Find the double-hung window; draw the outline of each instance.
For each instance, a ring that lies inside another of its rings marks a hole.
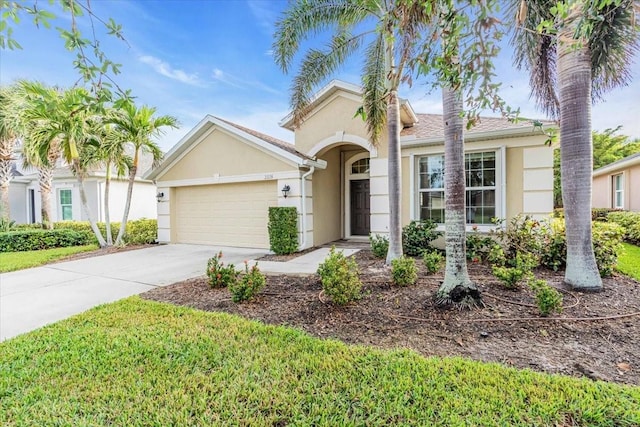
[[[60,218],[63,220],[73,220],[72,197],[72,189],[60,189],[59,194]]]
[[[619,174],[612,177],[613,183],[613,207],[616,209],[624,209],[624,183],[623,174]]]
[[[492,225],[492,218],[497,217],[497,189],[496,185],[497,179],[497,157],[495,151],[465,153],[466,214],[466,224],[483,225]],[[444,154],[418,157],[418,186],[419,218],[432,220],[438,223],[444,223],[445,219],[444,178]]]

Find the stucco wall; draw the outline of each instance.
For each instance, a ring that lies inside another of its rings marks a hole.
[[[628,167],[616,169],[604,174],[593,178],[592,191],[592,206],[596,208],[613,208],[613,175],[623,174],[624,189],[623,202],[623,209],[633,211],[640,211],[640,174],[640,164]]]
[[[320,142],[329,138],[336,138],[340,140],[342,133],[359,137],[367,142],[367,146],[362,148],[369,148],[368,143],[369,139],[365,123],[360,117],[353,117],[363,101],[354,95],[338,92],[317,106],[310,115],[295,132],[295,145],[297,150],[314,155],[314,149]],[[384,132],[378,147],[378,155],[386,157],[387,138]]]
[[[156,186],[150,182],[135,182],[133,190],[131,204],[128,219],[133,220],[143,218],[156,219],[157,214]],[[109,198],[110,221],[120,221],[124,212],[128,183],[127,181],[115,180],[110,183]],[[105,184],[103,180],[99,185],[100,201],[104,200],[104,192]],[[100,210],[100,221],[104,221],[105,215],[104,209]]]
[[[158,178],[158,182],[188,179],[209,178],[217,175],[221,176],[238,175],[295,170],[295,166],[278,159],[259,148],[249,145],[221,129],[215,129],[200,141],[194,144],[190,151],[175,163],[165,174]]]
[[[10,219],[18,223],[28,223],[27,200],[27,185],[24,183],[11,182],[9,189]]]
[[[321,153],[320,158],[327,161],[327,168],[323,170],[317,170],[312,177],[313,205],[313,236],[314,244],[318,245],[337,240],[341,238],[341,216],[340,147],[331,149],[325,153]]]
[[[593,178],[592,187],[592,207],[597,208],[612,208],[612,179],[610,174],[606,174]]]

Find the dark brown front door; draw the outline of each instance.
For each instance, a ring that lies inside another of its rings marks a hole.
[[[370,186],[369,179],[365,179],[361,180],[350,180],[350,214],[351,218],[350,222],[351,226],[351,235],[368,235],[370,232]]]

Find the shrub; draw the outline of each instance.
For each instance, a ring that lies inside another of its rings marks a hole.
[[[443,263],[444,259],[443,255],[437,251],[425,251],[423,254],[423,262],[426,268],[428,273],[432,274],[438,271],[441,267]]]
[[[15,221],[7,219],[4,217],[0,216],[0,232],[7,232],[13,229],[15,229],[16,224]]]
[[[18,230],[5,233],[0,233],[0,252],[16,252],[47,249],[65,247],[85,245],[92,242],[85,233],[77,232],[73,230],[33,230]]]
[[[619,225],[614,223],[594,222],[592,231],[593,235],[594,252],[598,269],[602,277],[609,277],[613,272],[617,262],[618,254],[622,248],[622,241],[624,233],[623,228]]]
[[[236,303],[249,300],[253,298],[255,294],[261,290],[265,286],[266,280],[265,276],[260,271],[258,268],[258,264],[256,263],[249,269],[247,260],[245,262],[245,270],[240,280],[233,281],[229,283],[228,287],[232,295],[232,301]]]
[[[297,209],[294,207],[269,207],[269,219],[268,228],[270,244],[270,250],[279,255],[295,253],[298,249]]]
[[[640,212],[610,212],[607,217],[607,221],[611,223],[615,223],[623,227],[624,234],[623,239],[630,243],[640,246]]]
[[[613,208],[592,208],[591,215],[592,221],[607,221],[609,213],[619,212],[623,212],[619,209]],[[555,218],[564,219],[565,215],[564,212],[564,208],[556,208],[553,212],[553,217]]]
[[[466,256],[468,260],[481,261],[487,260],[489,253],[494,246],[498,245],[496,241],[492,238],[474,231],[473,233],[468,233],[466,236]]]
[[[54,229],[66,229],[73,230],[80,233],[83,233],[87,235],[90,243],[97,243],[97,239],[94,234],[88,221],[60,221],[53,224]],[[113,239],[117,236],[120,224],[119,222],[110,223]],[[106,230],[105,223],[97,223],[98,228],[104,237],[106,234]]]
[[[143,218],[136,220],[128,221],[126,225],[124,240],[126,244],[149,244],[157,242],[157,220],[153,219],[147,219]]]
[[[415,221],[414,220],[404,227],[402,232],[403,250],[404,254],[411,256],[419,256],[430,247],[430,242],[437,238],[441,234],[435,230],[438,224],[430,220]]]
[[[238,273],[232,263],[226,266],[222,260],[223,254],[221,250],[218,254],[208,260],[206,274],[209,279],[209,285],[213,288],[218,288],[232,286],[237,280]]]
[[[511,267],[493,266],[492,271],[497,278],[502,281],[505,287],[509,289],[517,289],[520,281],[524,278],[527,273],[526,271],[520,268],[515,267]]]
[[[529,281],[529,285],[536,294],[535,298],[539,311],[542,316],[547,316],[553,312],[562,312],[562,307],[563,299],[561,294],[555,289],[548,285],[545,280],[537,279],[533,279]]]
[[[360,293],[362,286],[359,276],[357,264],[353,258],[346,258],[341,251],[336,251],[335,247],[332,247],[328,256],[323,263],[319,264],[318,273],[321,278],[323,290],[336,304],[343,305],[360,298]]]
[[[381,258],[385,258],[388,252],[389,242],[388,237],[381,235],[376,235],[370,234],[369,237],[372,252],[376,257]]]
[[[403,256],[391,261],[392,266],[391,275],[393,283],[399,286],[406,286],[415,284],[417,277],[417,267],[413,258]]]

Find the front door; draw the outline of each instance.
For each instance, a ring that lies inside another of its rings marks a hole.
[[[350,180],[350,212],[351,235],[360,235],[367,236],[370,232],[370,186],[369,179],[364,179],[360,180]]]

